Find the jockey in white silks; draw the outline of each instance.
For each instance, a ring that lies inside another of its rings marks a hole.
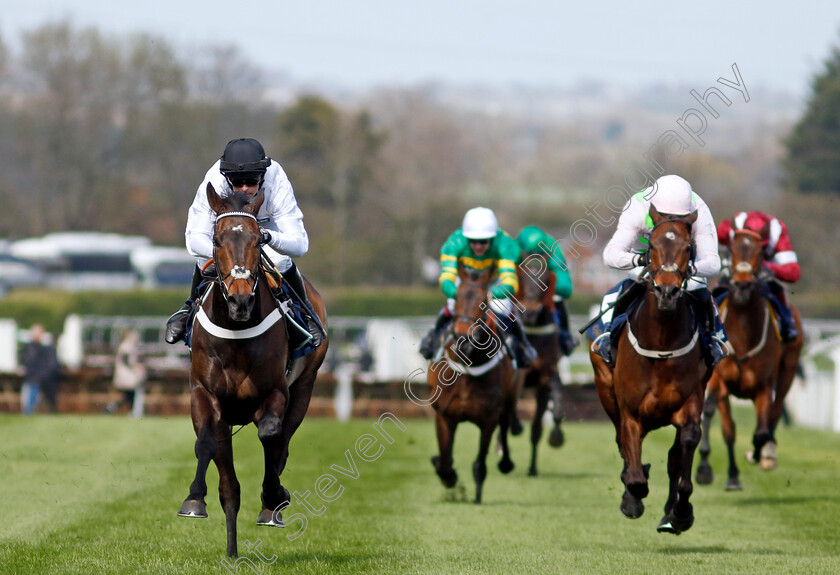
[[[264,192],[264,200],[257,215],[263,238],[264,252],[294,290],[302,299],[310,317],[304,319],[317,347],[322,337],[322,329],[306,296],[303,279],[291,257],[302,257],[309,249],[309,239],[303,223],[303,215],[298,205],[290,182],[281,166],[265,155],[262,145],[255,139],[243,138],[229,141],[221,157],[207,172],[197,191],[189,210],[185,235],[187,251],[196,258],[197,265],[195,269],[190,296],[180,310],[171,316],[167,322],[165,338],[167,342],[174,343],[184,338],[189,313],[198,294],[197,289],[202,280],[201,269],[213,256],[213,236],[217,214],[210,208],[206,190],[209,182],[222,198],[235,192],[252,196],[262,188]]]
[[[601,306],[602,333],[594,338],[592,348],[600,354],[607,363],[612,363],[611,348],[611,333],[613,320],[633,302],[623,301],[611,308],[621,294],[634,283],[645,269],[649,235],[653,228],[653,223],[649,212],[651,204],[661,214],[677,217],[698,214],[690,232],[694,243],[694,258],[689,264],[690,277],[684,286],[696,315],[707,350],[707,359],[712,366],[726,356],[730,348],[715,305],[707,286],[707,278],[718,274],[721,268],[716,227],[708,206],[692,189],[688,181],[676,175],[667,175],[661,177],[650,187],[634,195],[625,206],[618,222],[616,231],[604,250],[603,260],[606,265],[615,269],[628,270],[628,279],[621,282],[604,296]]]

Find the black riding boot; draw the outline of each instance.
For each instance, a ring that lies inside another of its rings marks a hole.
[[[560,350],[562,355],[567,356],[571,355],[574,349],[579,343],[569,330],[568,313],[565,303],[559,296],[555,296],[555,320],[558,326],[558,341]]]
[[[419,352],[424,359],[431,360],[434,355],[437,346],[437,342],[440,333],[444,327],[448,322],[450,317],[445,306],[439,313],[437,317],[434,325],[428,333],[423,338],[420,343]]]
[[[165,341],[170,344],[174,344],[183,339],[186,333],[186,324],[195,300],[198,298],[198,287],[203,279],[200,268],[196,265],[194,271],[189,298],[185,302],[181,308],[169,317],[166,324],[165,337]]]
[[[513,345],[508,347],[513,349],[518,368],[520,369],[529,367],[537,357],[537,352],[529,342],[525,333],[522,322],[512,318],[509,318],[503,322],[507,328],[508,337],[514,340]]]
[[[767,285],[770,291],[775,297],[768,298],[779,320],[780,334],[782,341],[786,343],[796,340],[799,335],[791,309],[787,304],[787,297],[785,292],[783,286],[775,281],[768,281]]]
[[[701,332],[701,338],[707,351],[704,355],[711,368],[729,354],[728,338],[725,333],[724,327],[717,312],[712,295],[706,288],[703,288],[689,292],[693,297],[695,311]]]
[[[297,298],[303,306],[304,310],[304,320],[308,331],[312,337],[311,343],[314,347],[318,347],[322,342],[326,334],[319,317],[312,306],[306,294],[303,278],[294,262],[293,262],[290,268],[282,274],[284,280],[292,290]]]

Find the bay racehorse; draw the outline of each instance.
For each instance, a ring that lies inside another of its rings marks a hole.
[[[564,417],[561,379],[558,372],[558,363],[560,359],[559,336],[559,328],[554,316],[555,312],[554,296],[557,276],[548,268],[546,258],[540,254],[529,255],[517,268],[519,287],[516,297],[521,307],[524,330],[530,342],[537,352],[537,357],[525,371],[524,388],[534,388],[536,399],[536,406],[531,425],[531,460],[528,475],[537,476],[537,448],[542,435],[542,421],[550,400],[552,405],[552,414],[554,425],[549,438],[549,444],[554,447],[561,447],[565,439],[560,425]]]
[[[457,474],[453,467],[453,449],[455,430],[460,422],[469,421],[478,426],[480,431],[479,451],[473,466],[473,474],[476,484],[475,503],[481,503],[483,483],[487,475],[486,460],[494,430],[499,427],[503,454],[498,466],[503,473],[509,473],[514,466],[509,454],[507,435],[510,418],[515,407],[516,394],[514,387],[512,361],[506,351],[498,320],[490,307],[488,286],[495,273],[495,265],[480,273],[468,271],[459,263],[458,271],[460,282],[455,296],[454,318],[444,338],[442,355],[431,360],[427,378],[433,397],[437,398],[433,405],[436,412],[436,430],[439,447],[439,455],[432,457],[432,463],[444,486],[451,488],[457,484]]]
[[[763,243],[769,230],[767,226],[762,231],[737,230],[730,244],[732,273],[727,294],[720,307],[727,335],[736,353],[724,359],[717,365],[709,382],[703,421],[704,434],[700,449],[701,461],[696,476],[697,483],[710,484],[713,480],[713,472],[708,460],[710,449],[708,433],[716,402],[721,415],[723,435],[727,446],[729,460],[727,490],[743,489],[734,455],[735,427],[730,408],[730,395],[754,402],[757,422],[753,438],[753,449],[749,451],[750,461],[761,463],[761,467],[768,470],[776,468],[776,449],[775,430],[782,413],[784,401],[793,381],[803,344],[801,319],[797,310],[792,309],[800,337],[788,343],[782,343],[770,303],[761,293],[766,288],[761,279],[764,268]]]
[[[620,509],[628,518],[638,518],[645,512],[642,499],[648,495],[649,464],[642,464],[642,442],[648,432],[670,424],[676,428],[675,440],[668,454],[669,493],[657,531],[678,534],[689,529],[694,521],[693,509],[689,499],[693,490],[691,476],[694,453],[700,440],[704,389],[711,372],[704,360],[700,345],[698,327],[687,301],[685,285],[689,278],[688,267],[692,251],[691,228],[697,212],[685,218],[665,217],[651,206],[650,213],[654,225],[650,236],[649,263],[643,277],[645,292],[639,304],[629,312],[627,323],[619,336],[613,370],[594,350],[590,352],[599,397],[616,429],[616,438],[624,466],[621,477],[625,487]]]
[[[307,410],[316,376],[327,349],[326,339],[315,351],[289,363],[289,341],[283,311],[272,294],[268,278],[261,265],[261,234],[256,216],[264,200],[262,188],[252,197],[237,193],[222,199],[209,183],[206,190],[210,206],[217,215],[213,237],[215,274],[211,287],[200,302],[191,337],[190,401],[192,421],[197,438],[195,449],[198,462],[194,480],[178,514],[187,517],[207,517],[205,498],[207,492],[206,473],[211,459],[215,462],[219,475],[219,494],[226,521],[228,556],[237,556],[236,520],[240,504],[240,486],[234,471],[231,426],[255,423],[265,453],[265,464],[261,495],[262,507],[257,520],[258,525],[283,526],[281,512],[290,502],[290,493],[278,480],[288,458],[289,441],[301,423]],[[307,281],[305,285],[311,303],[326,327],[326,314],[322,299]]]

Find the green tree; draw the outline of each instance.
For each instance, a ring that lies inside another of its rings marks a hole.
[[[811,93],[805,112],[786,141],[787,153],[785,164],[787,183],[796,189],[807,192],[840,193],[840,47],[833,47],[829,58],[825,61],[823,71],[813,79]]]

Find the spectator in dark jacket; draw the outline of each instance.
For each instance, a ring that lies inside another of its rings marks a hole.
[[[51,413],[57,411],[56,399],[60,373],[60,369],[55,348],[48,340],[47,334],[41,325],[35,324],[30,330],[32,340],[23,348],[21,361],[23,368],[24,382],[21,393],[22,412],[26,415],[31,415],[37,408],[42,392],[48,401]]]

